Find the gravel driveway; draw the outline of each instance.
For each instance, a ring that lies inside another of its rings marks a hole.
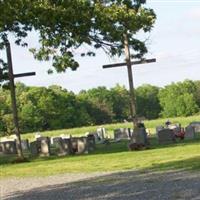
[[[0,180],[1,192],[1,200],[9,199],[12,200],[64,200],[62,199],[71,200],[120,200],[156,200],[160,199],[165,200],[200,200],[200,173],[196,172],[174,171],[161,173],[146,171],[127,171],[129,172],[107,173],[74,174],[67,174],[41,178],[29,178]]]

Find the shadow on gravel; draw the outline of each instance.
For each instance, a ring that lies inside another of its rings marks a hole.
[[[177,171],[161,173],[155,173],[148,171],[142,171],[132,172],[124,172],[107,175],[89,179],[82,181],[38,188],[29,191],[23,192],[20,191],[16,193],[12,194],[3,199],[16,200],[64,200],[62,199],[71,200],[101,200],[105,199],[110,200],[155,200],[160,199],[164,200],[171,199],[169,200],[180,199],[178,200],[185,199],[200,199],[200,174],[189,173],[184,171]]]

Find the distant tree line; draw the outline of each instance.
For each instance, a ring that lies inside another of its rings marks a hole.
[[[84,126],[89,125],[95,125],[109,123],[121,122],[129,119],[129,94],[127,89],[123,86],[117,85],[109,90],[105,87],[101,87],[79,92],[79,94],[75,94],[66,90],[59,86],[54,85],[47,88],[43,87],[30,87],[18,82],[16,86],[18,109],[20,121],[20,128],[23,133],[35,131],[49,130]],[[187,80],[183,82],[173,83],[162,88],[161,88],[147,84],[141,86],[136,89],[137,105],[137,115],[149,119],[154,119],[160,117],[166,117],[187,116],[199,113],[200,109],[200,81],[193,81]],[[0,134],[3,135],[12,133],[13,129],[10,95],[9,91],[2,88],[0,88]]]

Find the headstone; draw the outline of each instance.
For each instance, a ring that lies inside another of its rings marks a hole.
[[[40,137],[35,141],[30,143],[30,150],[33,155],[38,155],[43,157],[44,156],[49,156],[50,154],[50,139],[47,137]]]
[[[72,153],[74,154],[78,152],[78,138],[76,137],[72,137],[71,139]]]
[[[193,122],[189,124],[190,126],[194,127],[195,133],[200,133],[200,122]]]
[[[54,138],[53,139],[53,144],[56,148],[56,152],[58,156],[62,156],[67,155],[67,151],[66,151],[64,142],[62,138],[60,137],[56,137]]]
[[[0,155],[3,154],[3,149],[0,141]]]
[[[132,143],[134,143],[146,146],[148,143],[147,134],[145,128],[135,128],[133,132],[133,135],[131,139]]]
[[[2,154],[17,154],[16,143],[16,141],[5,141],[0,143],[1,149]]]
[[[156,129],[156,133],[157,135],[159,131],[164,129],[164,126],[160,125],[161,126],[157,126]]]
[[[114,138],[115,140],[130,139],[129,136],[130,134],[128,129],[126,128],[122,128],[118,129],[115,129],[114,132]]]
[[[97,129],[97,134],[100,140],[104,140],[105,139],[105,135],[106,133],[105,128],[101,127]]]
[[[68,155],[73,153],[72,148],[71,138],[66,138],[62,139],[63,141],[64,147]]]
[[[87,137],[79,137],[81,138],[77,138],[77,145],[78,147],[77,154],[87,154],[88,152],[88,142]]]
[[[37,142],[38,141],[40,145],[39,144],[40,147],[39,152],[40,156],[49,156],[50,154],[50,138],[48,137],[39,137],[41,138],[37,138]]]
[[[163,129],[159,131],[158,132],[158,140],[159,144],[164,144],[171,143],[175,142],[175,135],[173,130],[166,128],[164,129]]]
[[[29,150],[29,143],[28,139],[24,140],[21,140],[21,144],[22,150]]]
[[[101,138],[98,136],[97,132],[88,132],[90,133],[86,136],[91,135],[93,135],[95,140],[95,143],[100,143],[101,142]]]
[[[88,143],[88,150],[90,151],[94,151],[95,149],[95,136],[91,134],[90,133],[87,137]]]
[[[188,125],[185,129],[185,133],[184,138],[189,139],[194,139],[195,137],[195,128],[194,127],[189,125],[189,127]]]
[[[30,143],[30,151],[33,156],[37,156],[39,153],[39,145],[38,141],[34,141]]]
[[[133,134],[133,130],[134,129],[128,128],[128,137],[131,138],[132,138]]]

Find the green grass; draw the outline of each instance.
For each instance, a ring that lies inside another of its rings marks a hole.
[[[97,131],[95,130],[100,126],[90,126],[88,127],[74,128],[70,129],[66,129],[50,131],[47,131],[40,133],[44,136],[48,136],[52,137],[54,136],[58,136],[62,134],[65,134],[70,135],[68,134],[75,135],[83,135],[87,132]],[[171,122],[176,123],[181,123],[182,126],[186,126],[191,122],[200,120],[200,116],[192,116],[188,117],[183,117],[173,118],[169,118]],[[121,128],[132,128],[132,123],[118,123],[114,124],[106,124],[101,126],[105,127],[108,133],[108,134],[112,136],[113,132],[114,129]],[[159,125],[161,125],[165,123],[167,119],[157,119],[155,120],[146,120],[145,123],[146,128],[150,129],[151,133],[154,134],[155,132],[155,127]],[[22,138],[25,139],[33,140],[34,138],[34,134],[32,133],[22,134]]]
[[[0,156],[0,178],[13,177],[47,176],[71,172],[77,173],[86,172],[98,172],[130,170],[166,170],[175,169],[196,170],[200,170],[200,137],[191,141],[182,141],[175,144],[167,145],[159,145],[154,135],[152,135],[151,142],[151,148],[148,150],[129,152],[127,146],[127,140],[119,143],[112,143],[109,145],[97,145],[97,149],[92,153],[88,155],[70,156],[60,157],[52,156],[48,158],[30,158],[30,162],[15,164],[10,164],[15,157]],[[81,135],[88,131],[93,131],[99,126],[95,126],[91,127],[86,127],[46,132],[43,132],[42,135],[54,136],[66,133],[64,134]],[[185,126],[191,122],[200,120],[200,116],[193,116],[195,117],[169,119],[173,122],[178,122]],[[167,119],[161,119],[157,120],[145,121],[146,126],[154,132],[154,128],[158,125],[163,124]],[[131,123],[126,124],[112,124],[104,126],[111,135],[113,129],[121,127],[132,127]],[[34,135],[32,133],[23,135],[23,138],[33,139]]]
[[[33,158],[30,160],[31,162],[16,164],[8,164],[14,157],[7,157],[9,158],[2,157],[0,164],[1,164],[1,178],[10,177],[18,177],[41,176],[46,176],[59,174],[72,172],[77,173],[86,172],[101,172],[131,170],[169,170],[173,169],[196,170],[200,170],[200,138],[190,141],[179,142],[175,144],[167,145],[158,145],[156,140],[153,137],[151,140],[151,149],[147,150],[129,152],[127,149],[127,142],[125,141],[118,143],[113,143],[107,146],[105,145],[98,145],[96,151],[88,155],[72,156],[60,157],[52,156],[48,158]]]

